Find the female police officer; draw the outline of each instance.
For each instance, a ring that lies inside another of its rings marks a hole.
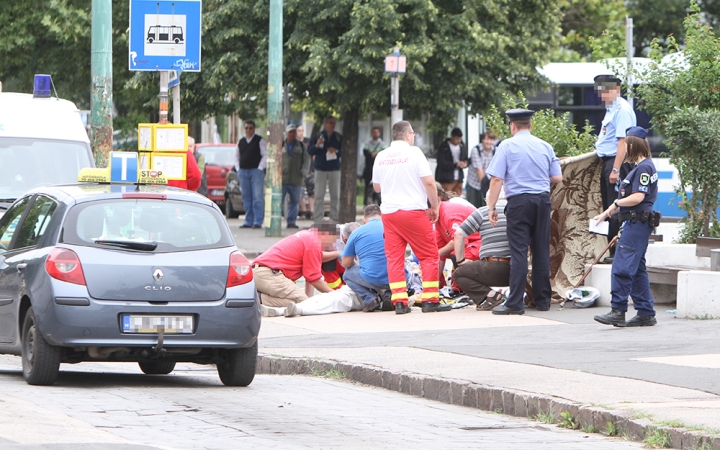
[[[651,326],[656,324],[655,314],[646,267],[645,255],[652,230],[659,220],[659,213],[653,212],[652,208],[657,196],[657,172],[651,158],[649,143],[646,138],[648,131],[641,127],[632,127],[627,129],[626,136],[627,152],[626,161],[636,164],[634,168],[620,184],[618,198],[601,214],[594,218],[598,223],[620,210],[619,219],[623,224],[612,267],[611,293],[612,297],[611,305],[612,309],[608,314],[594,316],[595,320],[603,324],[624,327]],[[628,296],[632,296],[637,315],[626,322],[624,317],[628,307]]]

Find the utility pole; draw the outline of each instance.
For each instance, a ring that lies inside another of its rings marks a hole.
[[[282,75],[283,59],[283,0],[270,0],[268,71],[268,97],[267,110],[268,128],[270,133],[267,148],[267,162],[265,188],[265,236],[272,237],[281,237],[281,222],[282,216],[281,201],[282,166],[281,153],[283,134],[283,119],[282,115],[283,95]]]
[[[634,107],[633,90],[632,67],[632,60],[634,52],[633,39],[633,19],[626,16],[626,40],[627,62],[626,74],[627,90],[627,99],[631,107]]]
[[[91,129],[91,144],[95,159],[96,167],[107,167],[109,154],[112,150],[113,135],[112,118],[113,101],[112,96],[112,4],[111,0],[92,0],[91,51],[91,115],[90,119]]]

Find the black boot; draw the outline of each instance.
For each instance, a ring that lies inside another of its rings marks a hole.
[[[602,324],[609,325],[619,326],[624,327],[626,323],[625,320],[625,312],[613,309],[609,313],[602,315],[595,315],[594,320]]]
[[[395,305],[395,313],[398,314],[406,314],[412,312],[411,308],[406,304],[408,303],[397,302]]]
[[[641,316],[637,315],[626,322],[625,327],[634,327],[653,326],[657,324],[657,319],[653,316]]]

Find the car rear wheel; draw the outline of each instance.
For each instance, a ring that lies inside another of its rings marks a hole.
[[[219,376],[223,384],[227,386],[248,386],[253,380],[255,375],[258,349],[257,341],[250,347],[246,348],[222,350],[216,363]]]
[[[151,375],[163,375],[170,374],[174,370],[176,363],[175,361],[153,361],[149,362],[138,362],[139,366],[143,373]]]
[[[32,307],[27,312],[23,323],[21,355],[22,359],[23,376],[27,383],[31,385],[51,385],[56,381],[58,374],[61,361],[62,349],[47,343],[38,327]]]
[[[240,214],[239,211],[235,210],[229,197],[226,197],[225,208],[225,214],[227,218],[231,219],[238,218]]]

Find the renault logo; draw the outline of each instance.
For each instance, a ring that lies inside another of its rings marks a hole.
[[[160,269],[156,269],[153,273],[153,277],[156,282],[160,282],[163,279],[164,275],[163,271]]]

